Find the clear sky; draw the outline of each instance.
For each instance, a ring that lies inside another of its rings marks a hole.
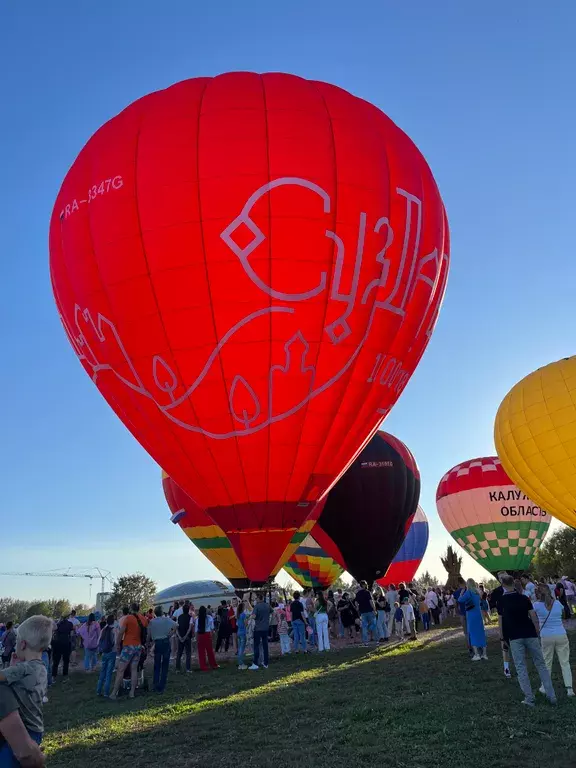
[[[576,275],[574,242],[576,155],[576,105],[574,98],[576,4],[572,2],[429,0],[251,2],[158,0],[13,2],[0,8],[0,286],[0,402],[0,571],[37,570],[98,565],[116,575],[141,569],[162,585],[217,573],[169,521],[157,467],[117,419],[78,364],[57,320],[48,278],[47,231],[52,205],[65,172],[89,136],[104,122],[136,98],[184,78],[232,70],[285,71],[332,82],[378,105],[414,139],[430,163],[446,204],[452,232],[452,266],[446,299],[435,334],[420,366],[385,425],[413,450],[422,471],[422,504],[431,521],[431,542],[424,566],[442,577],[438,556],[449,540],[435,512],[435,489],[440,478],[455,462],[494,452],[492,432],[495,412],[507,389],[533,368],[575,352],[574,290]],[[24,597],[60,595],[88,600],[85,582],[0,577],[0,594]],[[465,555],[465,572],[478,576],[484,571]]]

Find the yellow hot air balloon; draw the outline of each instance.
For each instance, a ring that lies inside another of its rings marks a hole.
[[[495,424],[495,441],[498,455],[506,472],[525,494],[555,517],[568,525],[576,528],[576,357],[572,356],[550,364],[535,371],[516,384],[505,397],[497,413]]]

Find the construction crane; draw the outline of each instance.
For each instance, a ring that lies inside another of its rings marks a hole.
[[[76,569],[71,567],[61,571],[57,570],[40,572],[26,571],[28,572],[6,572],[0,573],[0,576],[17,577],[32,577],[73,578],[84,578],[90,580],[90,600],[91,602],[92,584],[94,579],[101,579],[101,593],[107,592],[105,586],[107,580],[111,584],[111,572],[97,567],[93,567],[85,569]]]

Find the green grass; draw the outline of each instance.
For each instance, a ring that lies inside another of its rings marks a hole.
[[[461,638],[451,642],[431,642],[431,636],[393,648],[352,648],[324,655],[311,655],[273,660],[268,671],[238,672],[232,662],[216,672],[188,675],[170,674],[165,695],[146,694],[132,701],[111,702],[94,696],[95,676],[74,675],[69,685],[52,688],[45,710],[47,764],[54,768],[91,768],[105,765],[147,767],[224,766],[327,768],[370,766],[381,768],[513,768],[574,766],[576,700],[567,700],[556,669],[554,679],[559,698],[558,707],[552,707],[541,697],[533,710],[520,705],[522,695],[516,680],[504,680],[498,646],[494,639],[489,644],[490,662],[470,664]]]

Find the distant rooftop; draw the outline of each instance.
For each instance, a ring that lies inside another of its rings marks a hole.
[[[157,593],[154,598],[154,603],[160,603],[182,598],[199,598],[205,595],[207,596],[218,595],[225,593],[235,594],[233,587],[226,582],[222,582],[213,580],[198,580],[180,583],[167,588]]]

